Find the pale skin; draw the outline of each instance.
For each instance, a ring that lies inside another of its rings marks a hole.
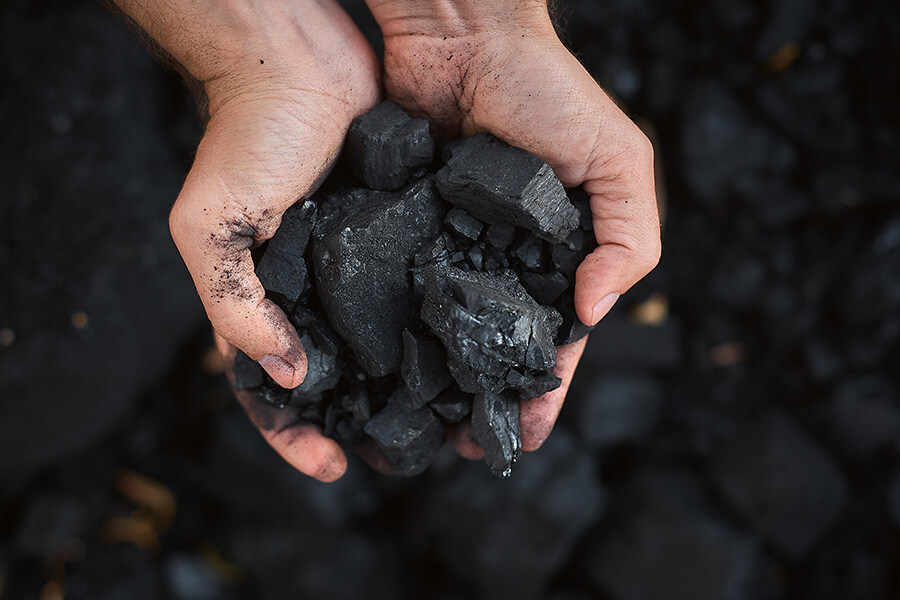
[[[254,274],[250,250],[275,234],[283,212],[298,199],[310,197],[330,169],[351,121],[382,100],[382,68],[364,37],[335,0],[285,0],[257,3],[246,0],[116,0],[116,4],[200,82],[208,98],[210,118],[191,170],[170,215],[170,228],[216,333],[216,343],[229,367],[238,347],[253,358],[283,387],[297,387],[306,373],[306,358],[297,336],[283,312],[268,299]],[[415,116],[429,119],[438,138],[449,139],[487,131],[546,160],[567,187],[583,186],[589,195],[598,248],[578,268],[575,290],[576,312],[584,323],[597,323],[629,288],[656,266],[661,251],[651,144],[558,40],[543,0],[367,0],[385,39],[384,94]],[[299,471],[322,481],[336,481],[348,465],[342,449],[313,426],[298,422],[291,413],[269,407],[242,391],[237,397],[270,445]],[[521,403],[520,425],[524,450],[533,452],[549,437],[585,345],[584,340],[558,349],[556,372],[564,386],[542,397]],[[474,459],[483,456],[464,422],[449,434],[460,455]],[[386,464],[376,453],[362,452],[371,465],[384,470]]]

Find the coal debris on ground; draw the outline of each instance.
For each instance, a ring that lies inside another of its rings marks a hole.
[[[546,162],[484,133],[448,144],[445,164],[432,167],[434,145],[425,123],[407,116],[397,105],[387,101],[356,120],[348,133],[345,169],[337,169],[317,195],[288,209],[278,231],[262,250],[256,271],[269,297],[289,314],[307,353],[307,378],[294,391],[283,390],[241,354],[235,364],[235,385],[240,389],[257,388],[260,400],[298,415],[348,445],[370,438],[399,475],[418,475],[430,464],[443,439],[444,423],[456,423],[470,414],[476,441],[485,447],[485,461],[496,476],[508,477],[521,449],[517,404],[558,388],[562,381],[552,373],[558,344],[575,342],[590,331],[575,316],[573,290],[577,266],[595,246],[586,194],[565,189]],[[363,411],[357,401],[364,396],[367,404]]]

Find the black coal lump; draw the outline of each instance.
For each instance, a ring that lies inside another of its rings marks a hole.
[[[582,231],[593,232],[592,214],[590,208],[590,199],[588,195],[582,187],[573,188],[567,189],[567,193],[570,200],[579,212],[579,226]]]
[[[520,274],[520,281],[527,292],[539,303],[545,305],[552,305],[569,286],[569,281],[564,275],[558,272],[553,272],[545,274],[535,273],[526,271]]]
[[[532,382],[518,388],[521,399],[527,400],[537,398],[547,393],[560,387],[562,380],[552,373],[545,373],[533,378]]]
[[[489,226],[485,232],[484,239],[490,245],[500,250],[506,249],[513,241],[515,237],[515,227],[507,223],[497,223]]]
[[[457,390],[445,390],[435,399],[428,404],[436,414],[447,423],[457,423],[470,414],[472,406],[472,396]]]
[[[521,444],[519,426],[519,407],[514,395],[482,392],[475,395],[473,402],[471,422],[472,438],[484,449],[484,460],[492,472],[499,477],[508,477],[511,473],[512,466],[520,456]]]
[[[424,276],[426,290],[421,311],[421,318],[442,342],[447,352],[449,369],[461,390],[471,393],[482,391],[500,392],[510,386],[507,377],[511,369],[525,368],[534,371],[548,371],[555,365],[556,349],[552,341],[561,321],[559,314],[551,308],[540,306],[526,293],[513,274],[493,275],[481,272],[466,272],[453,267],[429,266]]]
[[[273,237],[269,241],[256,269],[256,273],[267,293],[284,309],[290,311],[300,297],[310,287],[307,266],[303,256],[316,220],[316,204],[308,200],[294,205],[284,213],[281,224]]]
[[[480,220],[489,223],[506,223],[524,227],[540,237],[555,242],[562,242],[569,233],[579,225],[579,213],[569,199],[564,188],[550,166],[540,159],[520,149],[513,147],[486,133],[480,133],[454,146],[447,164],[437,172],[437,184],[443,198]]]
[[[562,324],[557,331],[555,338],[555,343],[559,346],[567,345],[580,340],[590,333],[593,327],[585,324],[581,322],[576,313],[574,303],[574,290],[570,288],[559,298],[553,306],[561,316],[562,320]]]
[[[410,476],[422,473],[430,464],[444,440],[444,426],[429,407],[414,408],[408,391],[402,388],[390,395],[384,408],[380,411],[365,425],[364,430],[375,442],[388,459],[397,475]]]
[[[362,367],[372,376],[382,376],[398,371],[402,357],[402,330],[413,326],[416,320],[412,305],[411,279],[408,271],[420,246],[440,235],[443,210],[430,176],[415,182],[400,192],[384,192],[356,189],[340,191],[324,200],[321,210],[323,216],[315,230],[313,253],[318,295],[330,323],[351,349]]]
[[[401,364],[401,375],[416,408],[423,406],[434,398],[451,384],[452,379],[446,365],[446,359],[440,343],[429,337],[412,333],[408,330],[403,331],[403,360]]]
[[[485,225],[481,222],[462,209],[456,208],[452,208],[447,214],[444,220],[445,225],[457,234],[476,241]]]
[[[399,106],[390,101],[385,101],[353,122],[348,133],[345,146],[349,165],[354,175],[366,186],[373,189],[391,191],[398,189],[408,182],[418,169],[430,165],[433,159],[434,143],[429,133],[429,125],[427,121],[409,117]]]
[[[290,390],[285,389],[280,386],[266,374],[264,374],[264,380],[262,386],[257,389],[257,399],[277,408],[283,408],[288,402],[290,398]]]
[[[334,388],[340,379],[341,371],[336,356],[322,350],[309,333],[305,332],[299,338],[306,353],[307,359],[307,373],[300,385],[293,389],[292,398],[299,395],[308,396],[314,396]]]
[[[524,268],[532,271],[539,272],[544,269],[546,261],[545,256],[544,243],[532,235],[526,235],[515,245],[512,251],[512,255],[519,261]]]
[[[236,356],[233,364],[234,382],[234,387],[239,390],[251,389],[259,387],[263,382],[263,371],[261,366],[243,352],[239,350]]]

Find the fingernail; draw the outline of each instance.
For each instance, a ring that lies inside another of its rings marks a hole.
[[[281,358],[273,355],[267,355],[262,357],[257,361],[270,376],[281,386],[287,388],[291,387],[295,371],[294,367]]]
[[[620,296],[618,293],[613,293],[606,296],[596,303],[592,309],[591,314],[591,325],[596,325],[612,308]]]

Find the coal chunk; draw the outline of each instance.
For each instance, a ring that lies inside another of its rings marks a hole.
[[[413,326],[416,320],[413,310],[411,280],[408,272],[417,250],[440,234],[443,210],[430,176],[415,182],[399,193],[382,192],[358,189],[345,190],[327,198],[321,210],[325,215],[316,229],[313,250],[318,294],[330,323],[351,349],[365,371],[375,377],[398,371],[402,358],[402,331]]]
[[[259,387],[263,382],[263,370],[261,366],[242,351],[238,350],[233,364],[234,382],[234,387],[239,390],[251,389]]]
[[[334,388],[340,379],[341,371],[336,356],[322,350],[309,333],[304,332],[299,338],[306,353],[307,359],[307,373],[300,385],[295,388],[292,393],[292,401],[297,397],[313,397]]]
[[[555,310],[538,305],[524,290],[512,274],[492,275],[480,272],[465,272],[457,268],[432,266],[423,274],[426,290],[420,316],[442,342],[447,352],[449,370],[462,390],[471,393],[482,391],[500,392],[510,386],[507,379],[511,369],[525,368],[535,371],[547,371],[554,366],[556,354],[553,338],[561,319]]]
[[[833,460],[812,438],[785,417],[776,413],[768,415],[745,426],[730,446],[716,456],[712,469],[712,481],[727,502],[759,533],[788,558],[794,560],[804,557],[812,547],[837,521],[847,496],[847,483]]]
[[[574,289],[567,289],[561,295],[553,305],[560,315],[562,320],[553,342],[558,346],[568,345],[580,340],[586,336],[593,330],[594,326],[589,326],[581,322],[576,313],[574,303]]]
[[[511,473],[512,465],[518,460],[521,450],[521,443],[518,418],[519,410],[517,399],[509,394],[483,392],[475,395],[472,408],[472,437],[484,450],[484,460],[492,472],[499,477],[508,477]]]
[[[546,274],[535,273],[527,271],[520,274],[520,281],[527,292],[539,303],[545,305],[552,305],[562,294],[569,286],[569,282],[565,276],[558,272],[553,272]]]
[[[513,248],[512,255],[517,258],[523,267],[529,270],[538,272],[543,270],[546,262],[545,257],[544,244],[538,239],[531,235],[527,235]]]
[[[521,399],[526,400],[537,398],[560,387],[562,382],[561,378],[558,377],[552,373],[545,373],[535,377],[528,383],[516,387],[519,393]]]
[[[308,200],[294,205],[285,212],[280,225],[274,236],[270,239],[257,267],[256,273],[267,293],[283,308],[290,311],[304,292],[309,289],[310,283],[304,255],[311,233],[316,221],[316,204]]]
[[[437,184],[442,197],[482,221],[489,223],[504,223],[524,227],[540,237],[560,243],[579,223],[579,213],[569,199],[564,188],[548,164],[521,149],[513,147],[486,133],[479,133],[455,146],[447,163],[437,172]]]
[[[427,121],[409,117],[399,106],[390,101],[385,101],[353,122],[348,133],[345,146],[349,165],[354,175],[369,188],[388,191],[396,190],[406,184],[417,170],[431,164],[434,152],[434,142],[429,133],[429,125]]]
[[[484,226],[481,222],[462,209],[454,208],[449,211],[444,219],[444,223],[454,232],[471,240],[477,240]]]
[[[403,379],[416,407],[421,407],[432,400],[452,383],[452,378],[446,366],[446,361],[443,350],[439,342],[428,337],[412,333],[408,330],[403,331],[403,343],[404,353],[400,371]]]
[[[389,460],[397,475],[408,476],[418,475],[428,467],[444,439],[444,427],[428,406],[414,409],[412,399],[406,389],[400,389],[390,396],[385,407],[380,411],[365,425],[364,430],[375,442]]]
[[[435,413],[445,421],[451,423],[457,423],[470,414],[472,406],[472,396],[459,391],[449,391],[442,392],[435,400],[433,400],[429,405]]]

